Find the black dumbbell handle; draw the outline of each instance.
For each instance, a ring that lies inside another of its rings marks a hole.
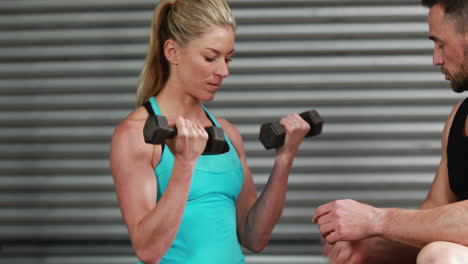
[[[217,141],[213,139],[216,138],[215,134],[219,134],[217,135],[220,136],[224,137],[224,133],[223,129],[218,127],[213,126],[211,127],[206,127],[204,128],[208,135],[208,140],[207,142],[203,153],[206,154],[219,154],[223,153],[227,151],[227,145],[224,141],[223,143]],[[171,128],[170,127],[167,139],[173,138],[177,133],[177,128]]]
[[[166,139],[170,139],[177,135],[177,127],[169,127],[166,118],[161,116],[158,117],[153,115],[150,115],[147,120],[145,125],[144,132],[144,138],[146,143],[155,144],[164,144]],[[224,138],[224,130],[219,127],[211,126],[213,127],[205,127],[205,130],[208,134],[208,140],[205,147],[204,154],[218,154],[225,153],[228,149],[228,145],[224,142],[220,142],[214,139],[219,138]],[[158,133],[154,133],[156,124],[160,127],[164,127],[166,129],[161,129]]]

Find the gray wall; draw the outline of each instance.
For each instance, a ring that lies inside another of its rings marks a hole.
[[[320,256],[320,241],[317,227],[311,224],[311,216],[318,205],[340,198],[351,198],[377,206],[415,208],[424,198],[439,162],[441,131],[451,108],[461,97],[451,92],[448,84],[431,64],[432,43],[427,39],[426,10],[415,0],[231,0],[231,5],[239,24],[235,55],[229,77],[209,107],[213,112],[238,126],[244,138],[249,162],[259,192],[266,181],[273,162],[274,152],[263,150],[257,139],[260,123],[275,120],[286,113],[317,109],[325,120],[322,136],[305,140],[298,154],[290,177],[286,208],[268,247],[260,256],[247,252],[249,263],[325,263]],[[5,1],[0,2],[0,217],[1,263],[133,263],[135,259],[117,205],[108,163],[109,142],[113,129],[134,107],[136,81],[146,53],[151,15],[156,1],[138,0],[23,0]]]

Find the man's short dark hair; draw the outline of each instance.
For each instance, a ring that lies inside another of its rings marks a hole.
[[[445,14],[455,20],[460,26],[463,32],[468,29],[468,15],[468,0],[421,0],[422,5],[430,8],[437,4],[441,4],[444,9]]]

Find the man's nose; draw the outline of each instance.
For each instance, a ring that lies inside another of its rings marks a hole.
[[[444,64],[444,62],[441,50],[439,48],[435,47],[433,53],[433,65],[436,66],[440,66]]]

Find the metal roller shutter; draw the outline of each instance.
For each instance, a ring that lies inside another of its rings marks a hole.
[[[259,192],[266,181],[273,163],[274,152],[263,150],[256,137],[261,123],[275,120],[286,113],[317,109],[325,120],[322,136],[305,140],[296,159],[290,180],[286,207],[269,245],[261,255],[248,253],[248,263],[326,263],[320,255],[319,233],[310,216],[318,205],[340,198],[351,198],[378,206],[414,208],[424,199],[439,162],[441,131],[451,108],[462,96],[451,93],[448,84],[431,64],[432,43],[427,39],[426,10],[415,0],[230,0],[239,25],[235,54],[230,75],[210,106],[212,112],[227,119],[238,126],[244,138],[249,162]],[[144,0],[23,0],[5,1],[0,2],[0,211],[1,263],[132,263],[136,261],[117,205],[108,163],[109,142],[113,129],[133,108],[137,78],[146,52],[151,14],[156,2]]]

